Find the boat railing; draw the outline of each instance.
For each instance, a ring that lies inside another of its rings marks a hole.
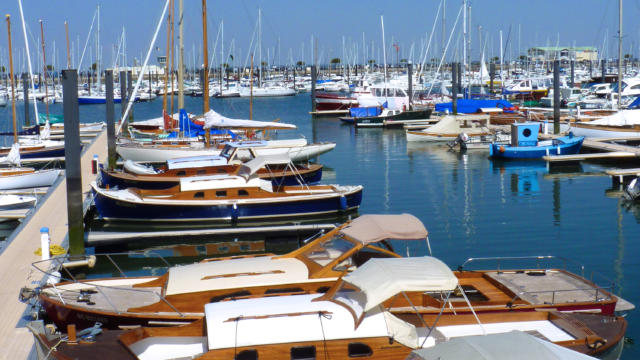
[[[615,282],[601,273],[592,270],[587,272],[584,265],[574,260],[558,256],[550,255],[544,255],[540,256],[523,256],[501,257],[485,257],[469,258],[457,268],[460,271],[474,271],[467,268],[472,264],[477,263],[489,263],[493,262],[495,265],[494,271],[523,270],[523,262],[533,263],[533,269],[540,270],[549,270],[556,269],[563,270],[578,276],[592,283],[593,287],[589,288],[590,290],[597,289],[615,294],[619,291]],[[512,264],[517,263],[519,267],[505,267],[506,264]],[[581,289],[570,289],[566,291],[577,291]]]
[[[72,272],[70,269],[85,266],[92,267],[96,265],[100,258],[105,258],[115,268],[122,278],[130,278],[123,269],[114,259],[115,256],[127,256],[157,258],[169,269],[172,265],[164,257],[152,251],[147,251],[143,252],[109,253],[104,253],[92,255],[66,255],[56,256],[46,260],[42,260],[32,263],[32,267],[46,276],[40,281],[40,287],[50,284],[53,290],[63,304],[66,303],[59,288],[55,285],[61,281],[68,281],[73,283],[82,284]],[[131,288],[116,286],[106,286],[99,284],[91,283],[91,279],[85,279],[84,284],[89,285],[91,289],[100,293],[112,309],[119,315],[122,311],[115,304],[105,290],[108,289],[110,294],[116,291],[120,293],[125,292],[132,292],[132,294],[150,293],[155,295],[161,301],[182,317],[185,316],[172,303],[168,301],[162,293],[152,290],[141,288]],[[80,297],[86,289],[78,288],[80,289],[69,290],[65,289],[64,292],[77,292]],[[62,275],[63,271],[66,276]]]
[[[565,294],[571,292],[594,292],[594,302],[598,303],[604,301],[609,301],[613,299],[611,295],[613,289],[605,287],[596,286],[596,287],[569,289],[540,290],[536,291],[525,291],[517,293],[511,300],[509,303],[512,307],[516,300],[521,299],[527,301],[525,298],[528,295],[533,295],[535,296],[547,294],[551,294],[551,301],[545,301],[545,304],[552,305],[556,305],[556,294]]]

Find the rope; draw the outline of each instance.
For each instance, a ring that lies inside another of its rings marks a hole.
[[[234,359],[236,359],[237,353],[237,333],[239,320],[243,317],[242,316],[238,316],[235,321],[236,323],[235,329],[234,346]]]
[[[329,319],[331,319],[331,315],[327,314],[323,314],[323,312],[319,310],[318,314],[320,322],[323,339],[324,349],[325,359],[327,359],[328,360],[329,358],[328,350],[326,340],[322,319],[323,316]]]
[[[49,246],[50,255],[61,255],[66,253],[66,249],[59,245],[54,244]],[[42,254],[42,248],[38,248],[34,253],[36,255],[41,256]]]

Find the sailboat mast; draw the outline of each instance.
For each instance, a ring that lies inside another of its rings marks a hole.
[[[387,84],[387,76],[386,55],[386,45],[385,40],[384,25],[383,16],[381,16],[382,39],[383,58],[384,72],[384,79],[385,97],[387,96],[387,92],[386,88]]]
[[[13,133],[14,143],[18,143],[16,116],[15,93],[15,89],[13,64],[12,49],[11,34],[11,30],[10,15],[6,14],[6,18],[8,34],[8,40],[9,62],[9,66],[11,82],[11,91],[12,113]]]
[[[100,37],[100,5],[98,5],[97,10],[97,22],[96,45],[96,62],[97,84],[97,90],[100,94],[101,92],[101,70],[100,72],[101,64],[101,60]]]
[[[623,22],[622,15],[622,0],[619,0],[619,27],[618,46],[619,44],[618,53],[618,86],[617,107],[619,110],[621,106],[622,76],[623,76],[622,71],[622,20]]]
[[[172,11],[170,10],[169,14],[167,18],[167,33],[166,50],[165,67],[163,97],[163,111],[166,112],[167,108],[167,91],[168,87],[169,67],[169,61],[171,42],[170,44],[171,36],[171,21]],[[173,10],[173,0],[170,0],[170,5]],[[167,130],[169,129],[164,129]]]
[[[208,66],[208,51],[207,28],[207,19],[206,0],[202,0],[202,13],[203,35],[203,58],[204,62],[203,71],[203,112],[206,113],[209,111],[209,101]]]
[[[49,105],[48,96],[47,71],[45,45],[43,26],[43,22],[44,21],[40,20],[41,34],[42,57],[43,59],[43,69],[44,73],[43,74],[44,78],[45,90],[45,100],[46,118],[46,122],[49,123],[49,110],[48,103]],[[39,123],[38,114],[36,114],[36,124]]]
[[[35,97],[35,87],[33,74],[30,55],[29,46],[27,36],[26,27],[23,10],[22,4],[22,0],[19,0],[19,6],[21,17],[25,46],[29,72],[31,77],[31,87],[32,93]],[[37,119],[38,110],[37,107],[37,103],[34,96],[34,102],[33,100],[35,115]],[[30,120],[26,119],[24,120],[28,122]]]
[[[178,105],[179,109],[184,109],[184,40],[184,23],[183,0],[179,0],[179,47],[178,70]]]
[[[174,24],[175,20],[174,13],[175,7],[174,0],[170,0],[171,9],[170,10],[171,26],[170,24],[171,32],[171,40],[170,63],[171,61],[170,68],[171,95],[170,102],[171,113],[173,117],[174,111],[174,69],[175,71],[174,64],[174,48],[175,46],[174,41],[175,37],[174,30]]]

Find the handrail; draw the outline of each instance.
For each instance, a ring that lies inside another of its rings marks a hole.
[[[568,265],[573,264],[578,270],[577,275],[593,283],[598,287],[602,289],[610,289],[610,293],[616,293],[616,283],[603,274],[595,271],[591,271],[588,278],[585,275],[585,266],[577,261],[559,256],[551,255],[538,255],[536,256],[515,256],[493,257],[483,257],[469,258],[458,267],[458,271],[464,271],[466,266],[474,262],[482,262],[493,261],[497,262],[497,271],[505,270],[501,267],[504,262],[518,260],[535,260],[537,269],[548,269],[553,267],[547,266],[541,266],[543,261],[559,261],[563,265],[558,268],[569,272]],[[602,281],[609,283],[609,286],[605,287],[599,286],[594,280],[594,274]]]
[[[510,301],[509,304],[513,304],[518,298],[527,301],[521,297],[524,295],[529,294],[538,294],[551,293],[552,295],[551,305],[555,305],[555,297],[556,293],[565,292],[583,291],[587,292],[592,291],[594,292],[594,301],[599,302],[598,296],[602,290],[612,290],[607,287],[602,287],[598,286],[594,288],[561,289],[548,290],[530,291],[525,291],[517,293]],[[607,293],[605,300],[611,300],[612,296]]]

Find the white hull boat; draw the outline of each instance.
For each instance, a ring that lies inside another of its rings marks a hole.
[[[575,136],[594,137],[640,137],[640,110],[624,110],[601,119],[585,122],[580,122],[572,124],[570,130]]]
[[[29,208],[34,206],[36,202],[36,197],[32,196],[16,195],[8,194],[0,195],[0,210],[7,210],[22,209]]]
[[[62,171],[63,170],[56,169],[35,171],[27,172],[31,169],[14,169],[0,169],[0,190],[24,189],[28,188],[45,187],[51,186],[56,180]],[[6,175],[5,173],[10,173]]]
[[[129,160],[140,162],[161,163],[171,159],[187,157],[214,155],[220,155],[221,149],[217,148],[205,148],[199,144],[201,146],[186,146],[182,147],[168,146],[143,146],[136,144],[124,144],[116,146],[117,153],[125,160]],[[303,141],[297,140],[283,140],[267,141],[268,145],[257,150],[255,155],[262,156],[288,154],[293,162],[304,161],[316,157],[333,149],[337,144],[328,142],[322,143],[306,144],[306,140]],[[249,155],[247,151],[246,157],[243,153],[239,154],[239,160],[249,160]]]
[[[239,93],[241,97],[251,97],[249,96],[258,97],[271,97],[288,96],[292,96],[296,95],[296,90],[282,87],[267,87],[265,88],[253,88],[253,92],[251,95],[251,90],[247,88],[243,88],[243,90]]]

